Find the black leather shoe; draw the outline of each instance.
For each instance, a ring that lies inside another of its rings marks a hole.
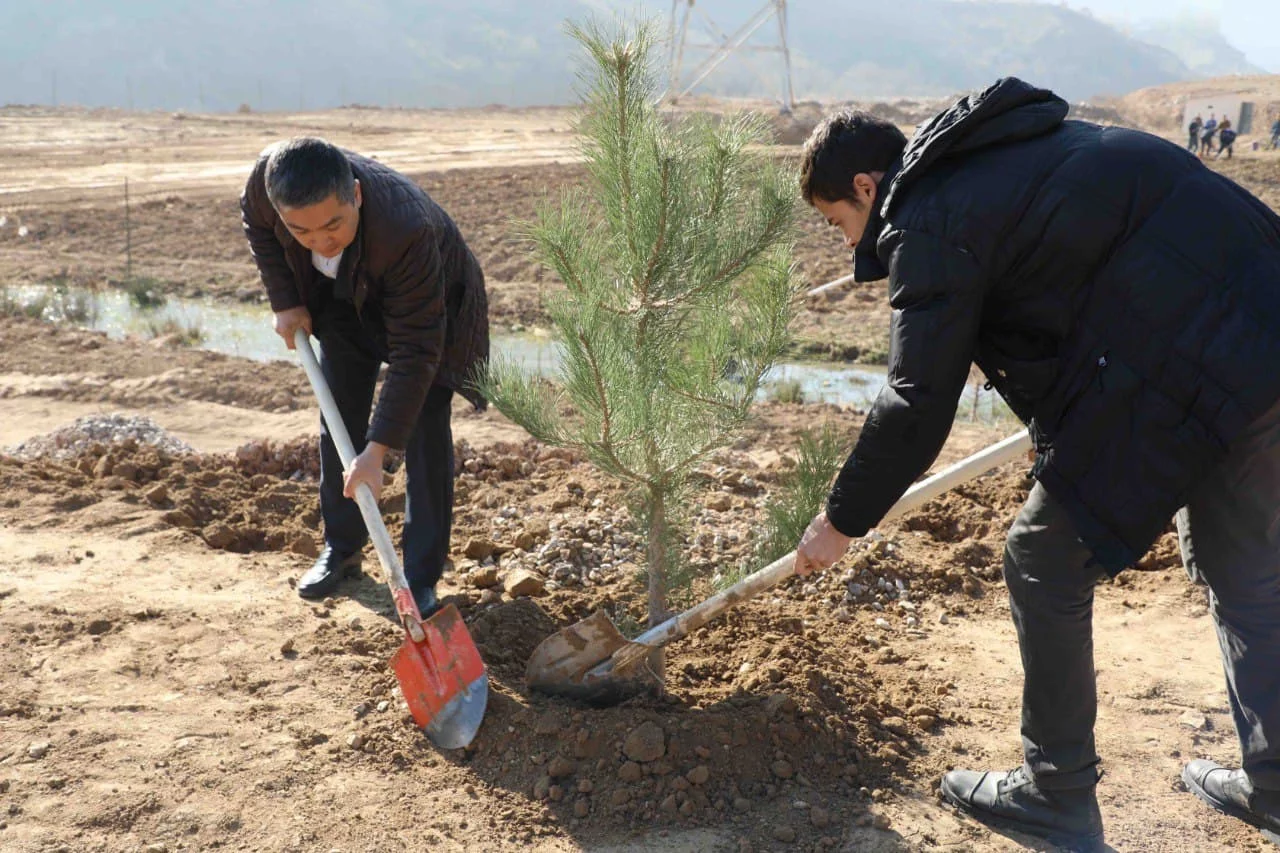
[[[345,553],[326,546],[313,565],[300,579],[297,586],[298,593],[301,597],[309,599],[323,598],[333,592],[345,577],[360,575],[361,552]]]
[[[956,770],[945,773],[941,783],[941,793],[944,799],[971,816],[986,824],[1042,838],[1064,849],[1084,853],[1103,850],[1103,827],[1094,786],[1076,789],[1046,791],[1039,789],[1022,766],[1008,773]]]
[[[1244,770],[1224,767],[1210,760],[1196,759],[1185,765],[1182,777],[1189,790],[1207,804],[1225,814],[1239,818],[1264,830],[1273,841],[1275,833],[1280,833],[1280,791],[1274,791],[1255,789]]]
[[[442,606],[438,599],[435,586],[428,586],[420,589],[414,592],[414,598],[419,610],[422,620],[428,619],[433,615],[440,610]]]

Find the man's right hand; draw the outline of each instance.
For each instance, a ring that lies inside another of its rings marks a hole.
[[[274,313],[274,331],[283,338],[287,346],[291,350],[295,349],[295,333],[298,328],[305,329],[308,334],[312,334],[312,326],[311,315],[305,306],[301,306]]]

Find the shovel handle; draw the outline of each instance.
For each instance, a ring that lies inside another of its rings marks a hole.
[[[425,637],[421,624],[421,616],[411,593],[399,558],[382,518],[380,509],[370,488],[361,482],[356,489],[356,500],[372,542],[387,576],[392,597],[401,620],[415,642],[421,642]],[[350,468],[356,458],[356,454],[337,405],[328,386],[310,343],[310,337],[305,329],[300,328],[295,331],[294,343],[301,361],[320,406],[325,423],[334,442],[344,469]]]
[[[774,586],[794,573],[796,552],[793,551],[690,609],[676,615],[636,637],[633,643],[658,647],[683,637],[714,619],[726,610]],[[889,509],[881,523],[894,519],[915,509],[954,488],[1025,454],[1032,446],[1028,431],[1023,431],[974,454],[913,486]]]

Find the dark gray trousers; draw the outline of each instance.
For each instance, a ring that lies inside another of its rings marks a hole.
[[[435,586],[441,578],[449,550],[452,516],[454,463],[451,424],[452,389],[432,385],[405,448],[406,498],[402,541],[404,570],[412,592]],[[376,326],[364,326],[350,302],[332,298],[324,302],[315,318],[315,333],[321,344],[320,366],[337,404],[357,454],[364,449],[378,373],[388,353]],[[320,503],[326,544],[343,553],[359,551],[367,540],[367,531],[356,502],[343,496],[344,472],[336,447],[322,418],[320,447],[321,465]]]
[[[1207,583],[1225,670],[1231,708],[1241,744],[1244,768],[1256,788],[1280,790],[1280,408],[1278,404],[1231,446],[1228,456],[1196,489],[1187,505],[1176,516],[1183,557],[1190,575]],[[1092,634],[1093,589],[1106,575],[1077,536],[1063,508],[1037,483],[1012,526],[1006,546],[1004,571],[1025,674],[1021,728],[1027,772],[1046,790],[1088,786],[1096,782],[1098,760],[1093,733],[1097,707]]]

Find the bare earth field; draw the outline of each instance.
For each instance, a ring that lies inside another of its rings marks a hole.
[[[468,750],[436,751],[410,723],[385,662],[400,640],[375,558],[330,601],[302,602],[292,587],[317,550],[315,411],[301,370],[16,318],[0,318],[0,449],[40,437],[84,415],[148,416],[196,453],[101,442],[0,456],[0,843],[4,851],[510,851],[1005,851],[1049,848],[960,819],[935,798],[938,776],[952,766],[1009,768],[1019,763],[1020,666],[999,569],[1004,534],[1028,488],[1023,465],[996,472],[883,529],[822,577],[789,583],[670,648],[666,695],[599,711],[527,692],[521,675],[530,650],[548,633],[603,606],[620,622],[639,618],[644,598],[634,579],[644,546],[631,532],[619,491],[578,458],[538,445],[496,413],[454,409],[459,472],[453,560],[445,591],[464,613],[490,670],[492,694],[484,728]],[[135,271],[157,278],[169,292],[252,303],[258,290],[238,229],[235,194],[257,149],[281,135],[320,132],[411,172],[455,215],[488,272],[498,326],[538,324],[543,280],[509,236],[508,218],[530,215],[538,195],[579,179],[564,110],[441,112],[345,110],[313,115],[177,116],[0,110],[0,285],[64,279],[104,287],[123,274],[123,177],[129,176]],[[1200,756],[1238,762],[1213,628],[1201,589],[1189,585],[1168,534],[1140,567],[1097,591],[1098,740],[1106,774],[1099,790],[1110,843],[1118,851],[1269,850],[1258,834],[1203,807],[1177,781],[1183,761]],[[853,438],[863,413],[826,405],[766,404],[745,438],[704,468],[689,553],[712,572],[737,566],[799,430],[829,420]],[[816,349],[835,344],[837,357],[872,359],[888,321],[882,284],[814,300],[799,329]],[[813,217],[798,242],[798,262],[814,285],[845,273],[848,257]],[[1278,207],[1280,161],[1268,154],[1217,166]],[[963,422],[953,432],[939,468],[1012,431]],[[403,480],[395,473],[382,502],[394,536],[402,524]],[[509,597],[502,581],[523,569],[543,580],[540,595]]]

